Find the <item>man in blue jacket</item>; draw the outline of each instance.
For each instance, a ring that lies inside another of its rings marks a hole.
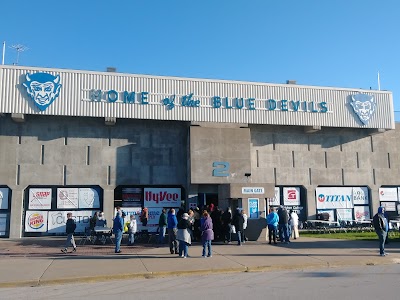
[[[279,219],[279,217],[275,210],[275,208],[271,208],[270,211],[270,212],[267,216],[268,235],[269,237],[269,244],[271,244],[273,237],[274,244],[277,244],[276,240],[277,236],[277,230]]]
[[[121,210],[118,210],[114,219],[113,227],[113,231],[115,235],[115,253],[121,253],[120,247],[121,243],[124,225],[123,223],[122,212]]]
[[[167,222],[168,236],[170,251],[171,254],[178,254],[178,247],[176,238],[177,236],[177,226],[178,222],[175,213],[175,209],[171,208],[168,213]]]
[[[385,250],[384,248],[386,237],[388,233],[388,224],[387,220],[384,215],[385,211],[385,208],[381,206],[381,207],[378,208],[378,213],[374,215],[373,220],[373,222],[374,228],[378,236],[379,240],[380,255],[382,256],[386,256]]]

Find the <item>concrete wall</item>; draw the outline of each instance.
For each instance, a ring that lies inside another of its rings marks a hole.
[[[114,190],[116,186],[126,184],[170,185],[181,185],[186,187],[187,158],[186,154],[188,131],[188,125],[183,122],[166,122],[139,120],[118,120],[114,126],[106,126],[102,118],[87,118],[36,116],[30,115],[25,117],[26,121],[22,123],[13,122],[10,115],[0,117],[0,184],[8,185],[12,189],[11,212],[10,237],[19,237],[21,233],[23,202],[23,192],[28,185],[99,185],[104,191],[104,211],[108,219],[112,218],[114,206]]]

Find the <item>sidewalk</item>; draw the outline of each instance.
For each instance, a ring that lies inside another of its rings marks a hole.
[[[315,238],[301,238],[288,244],[268,245],[267,243],[249,242],[239,247],[235,243],[227,244],[213,243],[213,257],[204,259],[201,255],[202,248],[200,244],[195,244],[189,248],[189,257],[185,259],[169,254],[169,249],[166,245],[158,248],[150,245],[122,246],[122,254],[114,254],[114,245],[87,245],[79,247],[76,253],[61,254],[60,250],[66,238],[48,237],[46,238],[25,238],[16,240],[0,239],[0,287],[25,286],[32,286],[48,284],[124,279],[139,277],[144,277],[148,278],[162,276],[219,273],[280,270],[286,269],[324,268],[338,266],[387,264],[400,263],[400,243],[390,243],[386,249],[389,255],[385,257],[379,257],[378,241],[351,241]]]

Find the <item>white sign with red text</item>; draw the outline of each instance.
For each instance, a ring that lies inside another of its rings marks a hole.
[[[285,187],[284,186],[283,191],[284,206],[300,206],[300,188],[298,187]]]
[[[78,203],[79,189],[77,188],[57,188],[57,208],[60,209],[77,209],[78,207]]]
[[[379,200],[382,201],[398,201],[397,188],[379,188]]]
[[[181,188],[144,188],[144,206],[149,208],[153,207],[157,207],[161,208],[166,207],[181,207]]]
[[[50,210],[51,208],[52,194],[52,189],[50,188],[33,188],[29,189],[29,203],[28,208],[31,210]]]

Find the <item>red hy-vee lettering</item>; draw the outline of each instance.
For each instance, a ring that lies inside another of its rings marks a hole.
[[[150,191],[146,191],[145,194],[145,201],[154,201],[157,203],[161,201],[177,201],[179,196],[177,193],[169,193],[165,191],[164,192],[154,193]]]

